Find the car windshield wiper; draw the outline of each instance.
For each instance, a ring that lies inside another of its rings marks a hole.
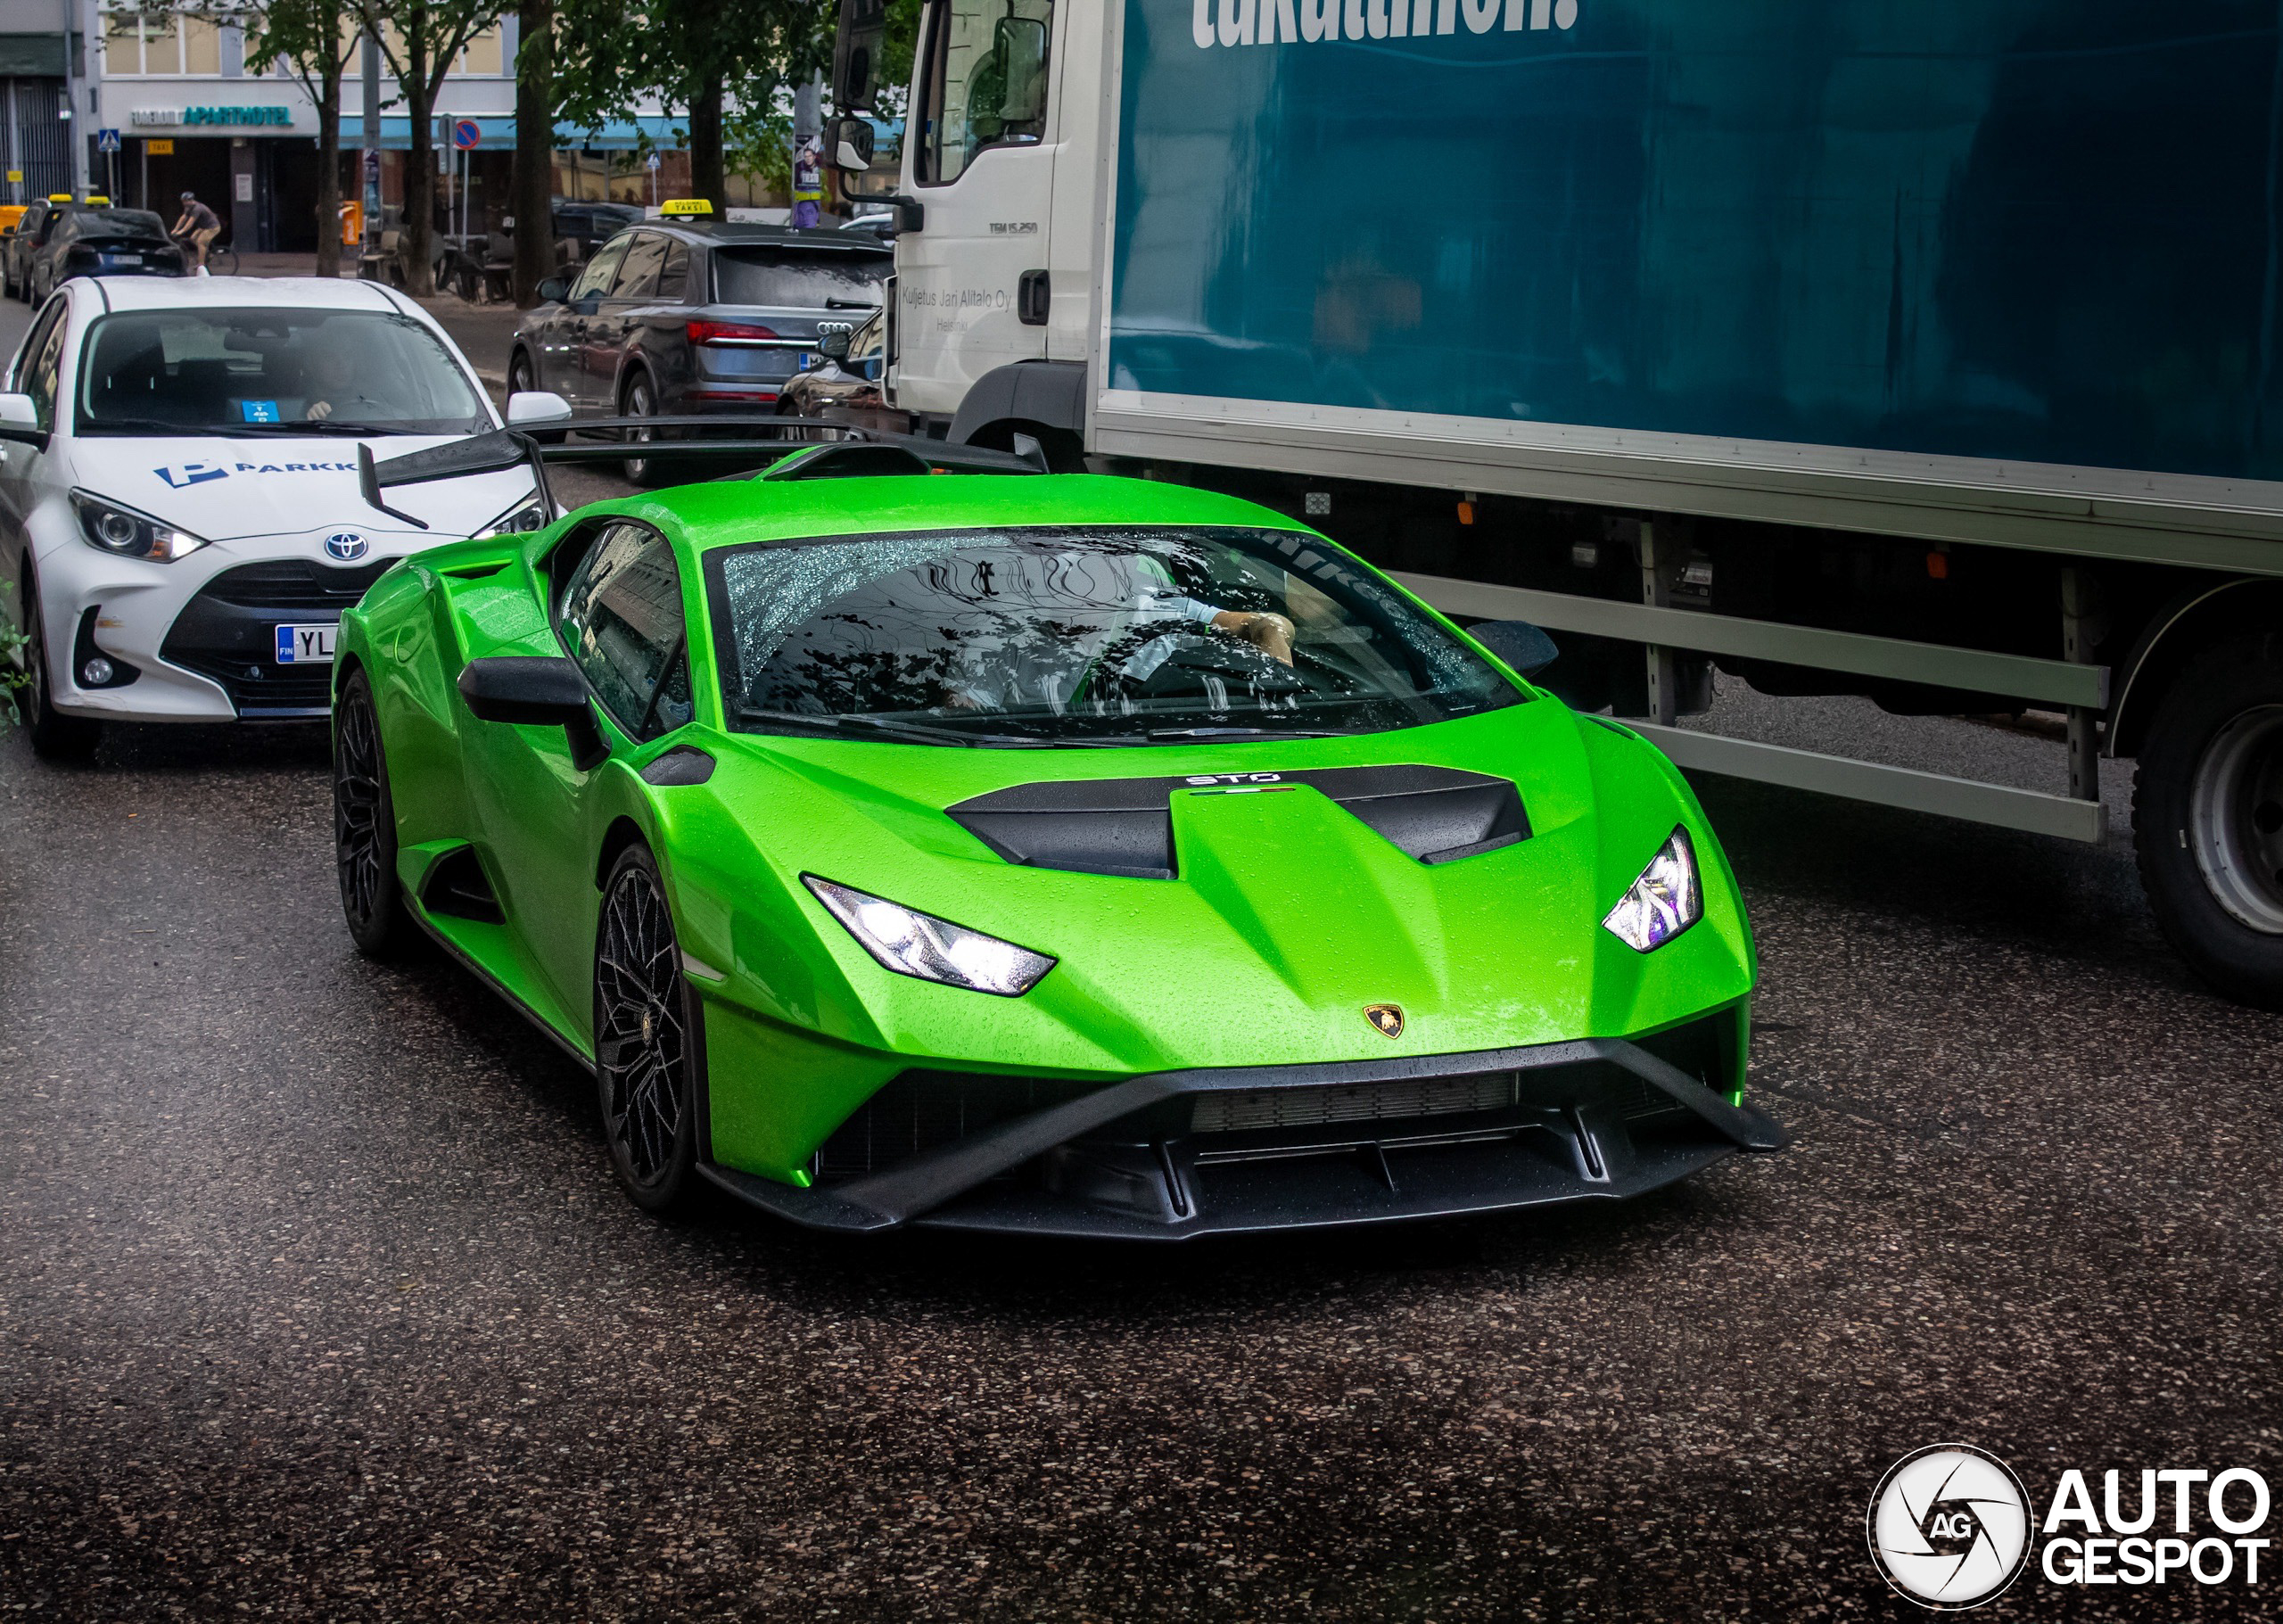
[[[878,303],[828,298],[824,304],[826,309],[848,310],[860,309],[876,311],[881,308]]]
[[[421,432],[399,425],[382,425],[326,418],[245,425],[248,430],[257,433],[287,433],[314,436],[366,436],[393,435]],[[472,431],[449,430],[424,432],[464,433]]]
[[[176,423],[147,418],[126,417],[80,420],[77,432],[82,435],[109,433],[186,438],[253,438],[250,426],[236,425],[201,425]]]
[[[1265,738],[1309,738],[1348,736],[1347,730],[1289,728],[1242,727],[1168,728],[1150,730],[1147,737],[1153,741],[1191,740],[1202,742],[1224,739]]]
[[[745,706],[738,713],[741,721],[825,731],[863,731],[919,742],[953,743],[967,746],[991,744],[1033,747],[1045,746],[1051,742],[1018,736],[972,732],[955,728],[943,728],[862,715],[815,714]]]

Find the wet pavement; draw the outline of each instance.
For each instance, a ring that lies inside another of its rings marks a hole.
[[[2137,891],[2131,856],[1706,779],[1702,791],[1747,890],[1764,960],[1754,1084],[1798,1142],[1626,1207],[1366,1232],[1137,1249],[916,1236],[827,1241],[721,1206],[661,1224],[615,1191],[583,1078],[463,972],[436,959],[383,970],[350,951],[333,886],[325,738],[317,730],[117,730],[92,767],[50,767],[0,735],[0,1068],[12,1109],[0,1134],[0,1609],[58,1619],[1843,1619],[1907,1617],[1865,1556],[1863,1507],[1884,1467],[1917,1446],[1962,1439],[2007,1458],[2041,1504],[2062,1468],[2254,1466],[2283,1488],[2277,1165],[2283,1158],[2283,1021],[2211,997],[2170,957]],[[1851,703],[1768,706],[1729,683],[1717,721],[1737,731],[2056,787],[2060,754],[2048,741],[1959,722],[1900,722]],[[2031,1574],[1984,1617],[2259,1617],[2267,1587],[2061,1591]]]
[[[122,730],[88,769],[37,764],[14,734],[0,748],[0,1065],[15,1106],[0,1151],[0,1603],[64,1619],[260,1616],[925,1619],[1885,1617],[1900,1612],[1864,1557],[1863,1504],[1885,1464],[1916,1446],[1960,1438],[1996,1450],[2040,1489],[2062,1466],[2279,1466],[2276,1232],[2283,1022],[2218,1002],[2192,984],[2154,935],[2127,856],[1707,779],[1706,797],[1749,892],[1765,960],[1755,1082],[1799,1142],[1614,1209],[1158,1250],[911,1237],[837,1243],[721,1207],[660,1224],[615,1192],[581,1076],[455,967],[376,969],[354,955],[336,915],[322,736],[311,730]],[[2061,1593],[2031,1576],[1989,1616],[2253,1616],[2243,1588]],[[1936,722],[1925,736],[1978,749],[1987,731]]]

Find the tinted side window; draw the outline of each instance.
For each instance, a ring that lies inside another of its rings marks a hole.
[[[10,376],[10,389],[17,392],[29,392],[29,381],[37,359],[55,325],[61,322],[67,301],[54,299],[37,317],[30,332],[17,354]]]
[[[653,234],[644,233],[636,236],[622,264],[612,288],[611,296],[619,299],[638,299],[648,296],[655,287],[663,260],[666,239]]]
[[[558,622],[559,634],[572,658],[579,664],[606,709],[631,738],[644,741],[687,723],[691,714],[680,582],[671,546],[660,533],[642,524],[613,524],[597,540],[565,584]]]
[[[597,252],[569,293],[566,301],[575,303],[583,299],[604,292],[611,286],[620,264],[627,251],[630,239],[622,237],[612,241]]]
[[[660,301],[680,301],[686,296],[689,262],[688,246],[678,240],[667,239],[667,252],[654,296]]]

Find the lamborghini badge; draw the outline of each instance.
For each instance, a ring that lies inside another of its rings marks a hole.
[[[1405,1015],[1401,1006],[1392,1003],[1379,1003],[1365,1007],[1364,1012],[1365,1018],[1383,1035],[1391,1039],[1398,1038],[1404,1030]]]

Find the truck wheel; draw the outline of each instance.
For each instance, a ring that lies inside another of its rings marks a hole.
[[[2205,651],[2177,679],[2153,719],[2135,779],[2136,846],[2144,885],[2164,934],[2194,970],[2226,995],[2259,1007],[2283,1010],[2283,633],[2227,639]]]

